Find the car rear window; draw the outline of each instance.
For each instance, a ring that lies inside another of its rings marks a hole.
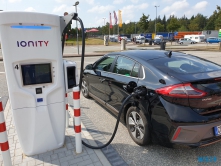
[[[204,72],[210,72],[218,70],[221,70],[221,66],[212,62],[200,58],[189,56],[188,54],[185,58],[182,54],[182,56],[173,56],[173,54],[171,58],[165,57],[167,58],[164,58],[154,59],[147,62],[161,71],[165,73],[187,74],[201,73]]]

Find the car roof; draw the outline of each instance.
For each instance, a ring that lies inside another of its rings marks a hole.
[[[121,54],[119,55],[124,55],[131,58],[139,61],[140,60],[148,61],[149,60],[159,58],[165,57],[168,56],[164,53],[168,53],[168,51],[162,50],[127,50],[129,51],[115,52],[107,54],[109,55],[113,55],[113,54],[117,55]],[[184,53],[172,52],[172,56],[175,55],[185,55]]]

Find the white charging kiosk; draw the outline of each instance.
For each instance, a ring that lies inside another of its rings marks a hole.
[[[64,143],[65,133],[65,93],[64,68],[62,56],[61,39],[61,34],[65,26],[60,17],[56,15],[28,12],[0,12],[0,32],[3,58],[4,62],[11,106],[15,125],[20,143],[24,153],[27,155],[32,155],[41,153],[61,147]]]

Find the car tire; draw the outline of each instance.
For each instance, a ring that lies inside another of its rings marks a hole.
[[[133,106],[129,108],[126,115],[126,125],[129,133],[131,137],[137,145],[143,146],[151,143],[150,130],[150,123],[147,119],[147,118],[144,114],[139,108]]]
[[[193,44],[193,42],[189,43],[192,44]]]
[[[184,44],[182,43],[181,41],[180,45]]]
[[[82,79],[82,86],[81,91],[84,97],[86,98],[90,98],[88,87],[88,84],[85,79]]]

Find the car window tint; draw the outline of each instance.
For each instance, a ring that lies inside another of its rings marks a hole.
[[[131,72],[132,69],[135,63],[135,62],[131,60],[124,57],[119,57],[117,60],[117,61],[114,67],[114,71],[113,71],[114,73],[121,74],[126,76],[130,76]]]
[[[149,61],[148,62],[153,66],[165,73],[173,73],[186,74],[190,74],[204,72],[209,72],[219,70],[221,70],[221,66],[206,60],[200,58],[188,56],[187,57],[179,56],[173,56],[170,58],[162,58]]]
[[[132,71],[131,74],[132,77],[138,77],[139,74],[139,70],[140,66],[137,62],[134,66]]]
[[[115,58],[115,56],[114,55],[110,55],[105,57],[97,64],[96,63],[95,69],[98,70],[105,71],[109,71],[110,68]]]

